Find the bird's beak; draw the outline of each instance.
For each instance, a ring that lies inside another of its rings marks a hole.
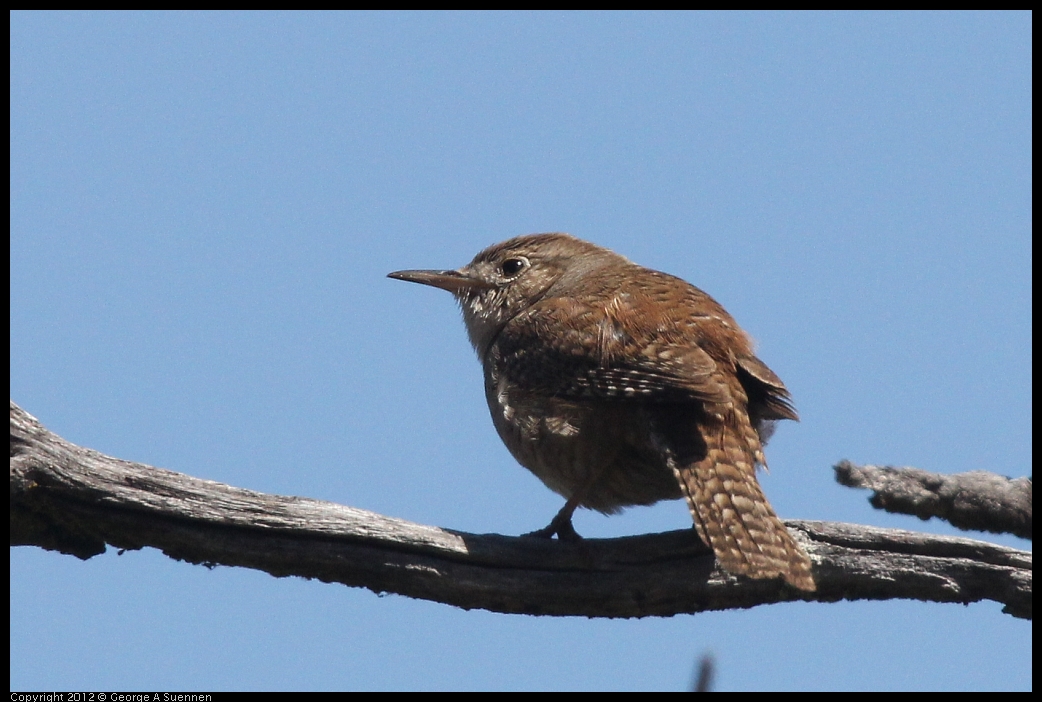
[[[439,271],[433,270],[405,270],[389,273],[388,277],[395,279],[418,283],[443,289],[455,293],[472,289],[490,288],[492,285],[480,279],[466,273],[456,270]]]

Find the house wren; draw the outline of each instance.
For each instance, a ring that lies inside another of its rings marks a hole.
[[[390,273],[390,277],[450,290],[460,304],[469,337],[483,365],[486,397],[495,427],[513,456],[567,502],[548,526],[534,535],[578,540],[570,519],[577,506],[612,514],[630,505],[649,505],[660,500],[686,498],[699,537],[711,547],[724,570],[754,578],[782,577],[797,589],[815,590],[809,559],[777,517],[757,483],[756,467],[765,465],[763,447],[776,419],[798,419],[783,382],[753,353],[751,340],[715,299],[681,279],[637,265],[611,251],[562,233],[520,236],[487,248],[457,271],[412,270]]]

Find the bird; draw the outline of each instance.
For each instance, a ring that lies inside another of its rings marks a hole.
[[[389,277],[451,291],[460,306],[468,336],[483,366],[485,395],[496,431],[515,459],[567,501],[548,526],[529,535],[566,540],[581,540],[571,521],[579,506],[611,515],[626,507],[676,499],[686,500],[697,533],[726,572],[756,579],[779,578],[803,592],[816,590],[809,557],[778,518],[758,483],[756,470],[767,465],[763,449],[778,420],[799,420],[788,390],[779,377],[754,354],[752,340],[716,300],[680,278],[638,265],[610,250],[561,232],[518,236],[483,249],[469,264],[454,270],[405,270],[389,273]]]

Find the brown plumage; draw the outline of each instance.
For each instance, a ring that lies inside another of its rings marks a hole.
[[[664,499],[686,498],[699,537],[711,546],[721,565],[729,572],[756,578],[781,577],[799,589],[815,590],[809,560],[774,513],[758,484],[755,467],[766,464],[762,447],[776,419],[798,419],[783,382],[753,354],[751,340],[713,298],[678,278],[639,266],[612,252],[561,233],[517,237],[483,250],[469,265],[454,271],[400,271],[390,276],[451,290],[460,303],[470,339],[484,366],[486,396],[496,429],[515,458],[567,501],[553,521],[536,535],[576,538],[570,515],[580,506],[611,514],[626,506],[651,504]]]

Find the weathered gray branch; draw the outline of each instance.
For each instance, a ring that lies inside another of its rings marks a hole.
[[[858,466],[848,461],[842,461],[834,467],[837,481],[846,486],[871,489],[875,492],[869,501],[873,506],[890,512],[914,515],[924,520],[935,517],[948,521],[957,528],[987,531],[994,533],[1011,533],[1026,539],[1032,539],[1032,478],[1011,478],[984,471],[977,471],[950,475],[938,474],[915,468],[901,467]]]
[[[194,563],[249,567],[280,576],[296,575],[473,608],[510,613],[615,617],[664,616],[793,600],[823,601],[906,598],[942,602],[999,601],[1012,616],[1031,618],[1031,553],[972,540],[825,522],[789,521],[787,525],[812,557],[818,592],[805,594],[779,582],[736,578],[719,570],[692,530],[607,540],[591,539],[575,544],[529,538],[469,534],[416,524],[314,499],[263,494],[107,456],[63,440],[11,402],[11,545],[34,545],[86,558],[104,552],[107,544],[124,550],[152,546],[172,557]]]

